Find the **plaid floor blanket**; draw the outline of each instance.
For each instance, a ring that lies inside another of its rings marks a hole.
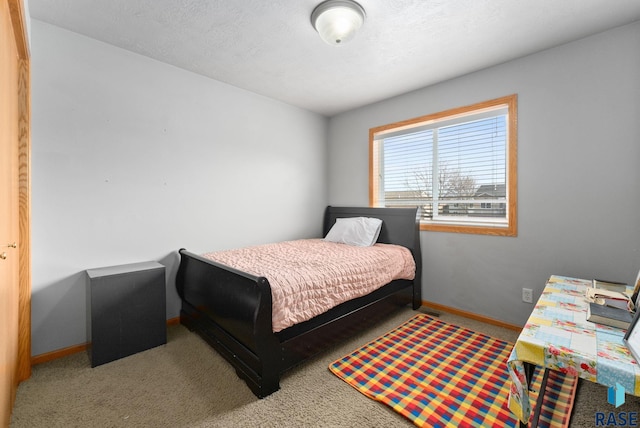
[[[417,315],[399,327],[348,355],[332,363],[329,368],[333,373],[366,396],[386,404],[418,426],[439,427],[518,427],[518,422],[508,409],[509,379],[506,363],[513,345],[509,343],[460,327],[448,324],[426,315]],[[563,402],[554,395],[544,405],[540,426],[560,427],[567,426],[575,392],[575,381],[573,388],[562,393]],[[551,377],[561,384],[555,374]]]

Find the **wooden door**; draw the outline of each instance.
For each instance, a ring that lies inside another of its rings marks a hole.
[[[30,191],[29,93],[29,62],[23,5],[20,0],[0,0],[0,291],[0,425],[8,426],[18,383],[30,376],[30,216]]]

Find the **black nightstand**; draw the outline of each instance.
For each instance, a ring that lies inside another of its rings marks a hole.
[[[157,262],[138,263],[87,270],[88,281],[87,294],[87,324],[91,364],[92,368],[166,343],[166,290],[165,267]]]

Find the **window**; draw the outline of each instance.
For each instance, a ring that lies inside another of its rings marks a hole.
[[[421,230],[428,230],[512,236],[517,236],[516,210],[517,188],[517,95],[502,98],[370,129],[370,205],[377,207],[400,207],[421,206]]]

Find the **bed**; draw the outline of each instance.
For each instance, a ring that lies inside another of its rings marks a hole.
[[[399,245],[409,250],[415,264],[415,274],[412,280],[406,279],[394,280],[366,295],[349,300],[305,321],[274,331],[271,287],[268,278],[254,275],[190,252],[184,249],[179,250],[180,263],[176,279],[176,287],[182,302],[180,321],[189,329],[196,332],[233,365],[240,378],[244,380],[255,395],[262,399],[280,388],[280,378],[283,373],[335,343],[350,337],[390,313],[410,304],[414,310],[421,306],[421,255],[419,235],[419,214],[415,208],[329,207],[325,211],[323,226],[324,238],[338,219],[351,219],[361,217],[374,218],[383,220],[376,243]]]

